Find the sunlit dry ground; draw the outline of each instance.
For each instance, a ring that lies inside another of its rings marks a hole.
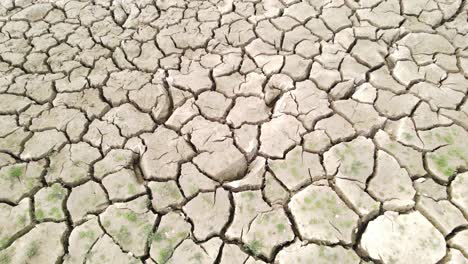
[[[0,264],[111,264],[218,263],[222,264],[411,263],[468,263],[468,6],[464,0],[222,0],[199,1],[167,0],[0,0]]]

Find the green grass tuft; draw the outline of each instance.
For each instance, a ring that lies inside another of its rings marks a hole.
[[[43,210],[39,209],[36,209],[35,214],[35,216],[37,220],[41,220],[44,219],[45,215]]]
[[[262,247],[262,242],[256,239],[254,239],[249,243],[245,245],[245,249],[255,256],[256,256],[260,255],[260,251]]]
[[[283,224],[281,223],[276,225],[276,230],[277,228],[278,232],[284,232],[286,228],[287,227]]]
[[[37,255],[39,250],[39,247],[37,242],[32,242],[29,246],[26,251],[26,254],[28,258],[31,258]]]
[[[11,169],[9,170],[8,174],[10,177],[11,178],[17,179],[21,177],[23,173],[23,168],[21,167],[16,166],[16,167],[9,168]]]
[[[82,239],[86,238],[91,239],[93,239],[95,236],[95,232],[91,230],[87,231],[82,231],[79,233],[79,237]]]
[[[47,196],[47,200],[50,201],[58,201],[62,200],[65,196],[65,191],[61,186],[61,185],[57,183],[57,184],[52,185],[52,189],[51,193]]]
[[[136,213],[132,212],[128,212],[123,215],[125,219],[126,219],[130,222],[136,222],[138,219]]]
[[[434,156],[433,159],[438,168],[444,175],[448,177],[452,176],[455,172],[455,170],[449,166],[448,158],[446,156],[440,155],[442,156]]]
[[[130,240],[130,232],[126,226],[122,226],[117,234],[117,239],[125,243],[129,242]]]
[[[3,253],[5,254],[0,254],[0,264],[11,264],[11,259],[10,255]]]
[[[164,229],[159,231],[158,231],[154,233],[151,237],[152,240],[156,242],[159,242],[165,239],[166,239],[166,230]]]
[[[158,263],[162,264],[166,263],[169,259],[173,251],[172,248],[168,247],[161,249],[158,256]]]

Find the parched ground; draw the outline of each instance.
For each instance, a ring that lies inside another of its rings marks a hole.
[[[445,263],[468,264],[468,3],[464,0],[155,0],[0,0],[0,264],[210,264],[262,264]]]

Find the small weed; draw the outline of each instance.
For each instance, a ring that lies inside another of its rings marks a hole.
[[[26,215],[22,215],[18,217],[18,223],[22,226],[24,226],[25,225],[27,220],[27,216]]]
[[[127,190],[130,195],[133,195],[137,193],[137,192],[136,188],[134,184],[128,184],[127,186]]]
[[[118,240],[119,240],[125,243],[130,241],[130,232],[126,226],[122,226],[118,232],[116,236]]]
[[[198,252],[199,253],[195,253],[190,259],[191,260],[193,259],[194,260],[198,263],[202,263],[201,262],[203,258],[203,255],[202,254]]]
[[[132,212],[128,212],[123,214],[124,218],[128,220],[130,222],[136,222],[138,219],[136,213]]]
[[[37,242],[32,242],[29,246],[26,251],[26,254],[28,258],[31,258],[37,255],[39,250],[39,246],[38,246]]]
[[[26,185],[28,189],[32,189],[36,184],[37,179],[33,178],[27,178],[26,181]]]
[[[167,185],[167,190],[171,198],[176,199],[182,198],[181,197],[180,192],[178,188],[174,185]]]
[[[323,205],[321,200],[317,200],[315,203],[315,208],[319,209],[323,208]]]
[[[0,254],[0,264],[11,264],[11,259],[10,255],[9,255],[5,253],[4,254]]]
[[[456,171],[452,168],[447,168],[443,170],[443,174],[448,177],[452,176],[455,172]]]
[[[284,232],[286,228],[287,227],[283,224],[281,223],[276,225],[276,230],[277,228],[278,232]]]
[[[353,161],[351,165],[350,172],[354,174],[356,174],[362,169],[366,167],[361,161]]]
[[[390,264],[394,264],[399,262],[392,256],[390,256],[388,260],[388,263]]]
[[[23,173],[23,168],[18,166],[14,167],[13,167],[9,169],[8,174],[11,179],[17,179],[21,177]]]
[[[169,259],[172,253],[172,248],[168,247],[161,249],[158,256],[158,263],[162,264],[166,263]]]
[[[50,211],[50,214],[53,216],[51,217],[57,218],[55,219],[61,218],[62,214],[61,210],[57,207],[53,207]]]
[[[325,248],[324,247],[320,247],[319,252],[319,256],[323,258],[324,256],[325,258]]]
[[[454,142],[454,140],[452,136],[450,135],[445,135],[443,136],[437,133],[436,136],[439,140],[446,142],[448,144],[453,144]]]
[[[280,163],[275,166],[275,168],[284,169],[286,169],[288,166],[286,162],[282,161]]]
[[[95,232],[91,230],[87,231],[82,231],[79,233],[79,237],[82,239],[86,238],[91,239],[93,239],[95,236]]]
[[[466,158],[462,150],[458,148],[453,148],[448,151],[449,156],[456,157],[462,160],[466,160]]]
[[[120,162],[120,161],[124,161],[125,160],[125,156],[123,155],[116,155],[115,157],[115,161]]]
[[[335,153],[339,158],[340,160],[344,160],[345,156],[344,153],[342,153],[340,149],[335,149]]]
[[[403,132],[403,137],[407,140],[412,140],[413,138],[414,137],[410,134],[406,132],[404,134]]]
[[[317,225],[321,223],[321,221],[320,220],[315,218],[311,218],[309,222],[310,225]]]
[[[146,234],[150,235],[152,231],[152,225],[148,224],[147,224],[142,227],[142,231]]]
[[[111,224],[109,220],[105,220],[103,223],[103,226],[107,228],[110,227]]]
[[[342,213],[342,210],[335,205],[330,204],[327,206],[329,211],[334,215],[338,215]]]
[[[435,156],[435,161],[438,167],[442,168],[448,166],[448,161],[446,157],[444,156],[437,156],[436,158]]]
[[[152,236],[152,240],[156,242],[159,242],[165,239],[166,237],[166,230],[163,229],[163,230],[155,232]]]
[[[44,211],[40,209],[36,209],[35,212],[35,216],[37,220],[41,220],[44,219],[45,215]]]
[[[298,169],[295,165],[294,168],[293,166],[290,170],[290,172],[294,178],[299,178],[300,176]]]
[[[347,227],[345,228],[350,228],[352,227],[354,222],[350,220],[345,220],[343,221],[342,222],[342,226]]]
[[[260,251],[262,247],[262,242],[256,239],[254,239],[249,243],[245,245],[246,250],[247,250],[255,256],[256,256],[260,255]]]
[[[56,184],[52,185],[52,192],[47,196],[47,200],[50,201],[58,201],[63,199],[65,195],[64,189],[59,185],[61,184]]]
[[[444,175],[448,177],[452,176],[455,172],[455,171],[453,168],[449,167],[449,163],[447,158],[448,157],[440,155],[442,156],[435,156],[432,158],[435,162],[438,168]]]
[[[306,147],[309,149],[314,149],[318,146],[316,145],[318,144],[312,142],[308,143]]]
[[[251,192],[243,192],[241,195],[241,197],[246,198],[249,200],[253,199],[254,198],[254,194]]]
[[[6,245],[8,241],[8,239],[7,238],[4,238],[0,239],[0,247],[2,247]]]

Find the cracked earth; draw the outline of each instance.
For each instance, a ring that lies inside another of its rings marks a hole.
[[[0,0],[0,264],[107,264],[194,264],[399,263],[468,263],[468,6],[464,0],[197,0]]]

